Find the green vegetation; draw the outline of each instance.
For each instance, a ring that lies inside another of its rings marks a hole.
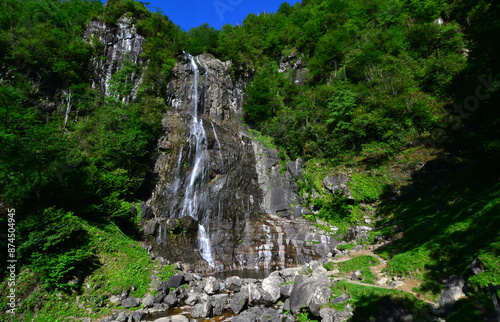
[[[500,237],[496,228],[500,223],[500,186],[495,178],[489,178],[480,172],[485,171],[477,165],[461,172],[460,176],[453,175],[454,164],[447,164],[450,173],[440,173],[444,183],[441,187],[433,186],[422,177],[420,184],[415,184],[415,188],[422,192],[411,195],[411,199],[403,204],[387,203],[380,209],[381,217],[388,213],[398,213],[397,224],[405,228],[403,238],[380,250],[380,255],[390,259],[387,268],[387,272],[394,275],[414,277],[424,280],[418,291],[432,298],[438,296],[443,289],[442,280],[452,275],[459,274],[469,277],[468,284],[474,294],[484,303],[490,304],[487,288],[488,283],[500,284],[498,251],[500,247]],[[467,268],[476,257],[485,271],[475,276]],[[390,231],[391,225],[382,230],[388,235],[396,233]]]
[[[339,244],[341,245],[337,245],[337,249],[340,251],[347,250],[349,250],[355,247],[357,245],[355,244]]]
[[[147,290],[153,264],[140,244],[138,203],[144,199],[144,181],[161,128],[161,116],[166,110],[166,88],[183,49],[195,55],[206,52],[231,63],[232,77],[247,83],[243,119],[252,128],[250,132],[267,147],[279,149],[281,171],[285,170],[286,161],[301,158],[304,162],[303,178],[296,182],[305,205],[318,212],[305,217],[315,222],[317,218],[339,227],[341,235],[367,217],[377,222],[377,231],[371,233],[365,243],[374,243],[376,235],[391,239],[378,253],[388,261],[387,274],[416,278],[424,282],[416,291],[435,301],[442,291],[446,277],[459,274],[468,278],[470,300],[458,301],[450,320],[479,319],[492,310],[486,287],[488,283],[500,284],[500,205],[499,163],[500,155],[500,115],[499,6],[496,1],[436,0],[417,1],[383,0],[368,2],[337,0],[303,0],[292,6],[284,2],[276,13],[249,15],[240,26],[226,25],[218,31],[206,24],[184,32],[160,12],[151,13],[143,3],[131,0],[109,0],[105,6],[98,0],[5,0],[0,11],[0,137],[2,148],[0,171],[0,225],[6,227],[5,209],[15,208],[18,238],[20,319],[51,320],[64,317],[106,313],[108,296],[135,286],[134,296],[143,296]],[[92,60],[106,61],[104,48],[96,38],[84,39],[85,26],[95,18],[115,27],[123,16],[131,20],[146,40],[141,58],[148,66],[125,59],[110,79],[108,98],[92,86],[93,76],[89,69]],[[425,319],[429,306],[400,291],[363,287],[342,282],[335,284],[334,292],[347,292],[355,309],[353,320],[377,319],[376,308],[391,303]],[[377,259],[362,256],[337,266],[341,273],[361,269],[366,283],[374,282],[369,268]],[[348,176],[352,200],[325,188],[324,178],[341,174]],[[475,258],[483,272],[473,275],[468,268]],[[142,73],[142,82],[133,96],[133,76]],[[172,266],[162,269],[163,279],[175,273]],[[6,241],[0,238],[0,244],[4,250]],[[298,317],[308,321],[307,313]]]
[[[415,320],[421,319],[426,320],[430,319],[431,315],[431,306],[412,295],[402,291],[365,286],[353,284],[345,281],[336,282],[332,287],[332,296],[336,297],[345,294],[351,297],[350,301],[334,306],[341,310],[348,302],[354,307],[352,321],[369,321],[378,317],[380,318],[380,313],[385,309],[387,314],[395,313],[396,311],[405,312],[405,314],[412,314]]]
[[[344,262],[337,263],[329,262],[324,265],[327,270],[331,271],[335,269],[338,269],[341,275],[345,275],[351,273],[360,269],[361,275],[360,279],[365,283],[370,284],[375,284],[377,279],[375,275],[371,272],[370,267],[375,266],[380,264],[380,261],[376,258],[372,256],[367,255],[363,255],[351,259]]]

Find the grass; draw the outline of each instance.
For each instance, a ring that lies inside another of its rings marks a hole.
[[[337,250],[342,251],[346,250],[350,250],[356,246],[356,244],[341,244],[337,245]]]
[[[365,283],[369,284],[373,284],[377,281],[377,277],[371,272],[370,267],[375,266],[380,264],[380,261],[376,258],[372,256],[366,255],[361,255],[363,256],[356,257],[347,261],[338,263],[329,262],[324,265],[326,269],[331,271],[335,269],[338,269],[341,275],[345,276],[349,273],[355,271],[360,270],[361,274],[361,279]]]
[[[70,319],[70,317],[81,318],[90,316],[99,317],[108,314],[113,304],[107,301],[111,295],[120,293],[124,290],[129,290],[131,295],[139,298],[144,296],[149,289],[150,277],[153,273],[153,263],[145,249],[121,231],[115,224],[110,222],[98,223],[84,221],[83,226],[89,237],[88,247],[92,249],[98,261],[94,270],[84,280],[80,280],[80,287],[76,288],[75,293],[56,290],[51,291],[44,289],[40,282],[40,276],[28,266],[22,268],[19,275],[18,285],[20,304],[16,313],[16,320],[50,321]],[[7,286],[4,282],[0,286],[0,290],[3,294]],[[132,286],[136,287],[134,291],[130,290]],[[0,320],[7,317],[0,315]],[[79,295],[78,301],[74,298]],[[3,313],[6,311],[2,308]]]
[[[500,284],[500,184],[497,176],[493,175],[479,163],[471,164],[466,168],[460,163],[454,164],[447,160],[437,159],[426,164],[427,171],[416,173],[412,179],[414,183],[405,188],[406,192],[398,202],[385,203],[380,206],[378,216],[388,218],[380,231],[385,234],[399,237],[386,247],[379,249],[379,255],[388,259],[387,272],[393,275],[406,276],[421,279],[423,282],[417,291],[436,299],[444,288],[443,280],[453,275],[464,275],[468,280],[472,299],[490,307],[491,300],[487,291],[488,283]],[[476,276],[472,275],[468,268],[471,262],[478,257],[485,271]],[[402,231],[390,231],[395,224],[402,227]]]
[[[348,302],[354,307],[353,316],[350,321],[361,321],[384,320],[384,314],[393,317],[399,312],[404,312],[408,314],[413,314],[414,320],[423,319],[428,320],[431,311],[431,307],[426,303],[418,299],[414,296],[405,292],[397,290],[379,288],[353,284],[346,281],[339,281],[332,286],[332,297],[337,297],[343,294],[349,295],[352,298],[347,302],[339,304],[329,305],[336,309],[343,309]]]

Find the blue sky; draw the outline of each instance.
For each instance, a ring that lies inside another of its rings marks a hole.
[[[160,8],[164,14],[168,16],[172,21],[183,29],[187,31],[193,27],[199,26],[204,23],[208,23],[215,28],[220,29],[225,23],[233,24],[241,23],[249,13],[276,12],[283,2],[287,2],[291,5],[295,4],[299,0],[203,0],[148,0],[143,0],[143,2],[150,2],[150,11],[155,11],[154,8]]]

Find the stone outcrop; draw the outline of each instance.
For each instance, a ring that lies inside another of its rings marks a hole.
[[[132,64],[144,65],[145,63],[141,57],[145,38],[138,33],[136,27],[130,18],[123,16],[117,22],[117,26],[108,26],[103,22],[96,19],[89,22],[83,36],[87,40],[96,47],[97,53],[92,59],[91,63],[93,74],[91,77],[93,88],[99,88],[104,95],[109,96],[109,81],[112,75],[123,67],[124,60],[129,60]],[[132,97],[125,98],[125,102],[134,97],[141,81],[141,74],[137,73],[133,75],[131,80],[135,85],[132,93]]]
[[[253,138],[236,117],[242,114],[242,85],[230,79],[229,63],[221,62],[209,55],[200,55],[184,65],[179,63],[175,68],[174,77],[169,86],[169,102],[174,108],[164,115],[163,124],[165,132],[158,142],[158,152],[154,170],[159,179],[151,198],[141,205],[144,233],[154,236],[153,253],[172,260],[181,260],[200,272],[235,269],[244,267],[274,269],[297,266],[313,259],[321,258],[332,252],[338,242],[332,236],[319,230],[300,216],[311,212],[302,206],[296,182],[302,175],[302,160],[291,161],[282,170],[276,150],[267,148]],[[200,198],[199,210],[193,223],[182,223],[183,194],[189,184],[188,179],[195,166],[194,159],[195,147],[190,138],[191,110],[197,96],[198,118],[202,123],[206,139],[202,144],[206,147],[206,166],[203,170],[206,181],[201,180],[196,183]],[[211,267],[200,257],[197,228],[197,224],[203,225],[209,237],[215,265]],[[199,74],[196,80],[192,64],[196,64]]]
[[[200,113],[204,114],[217,124],[237,119],[243,115],[243,96],[246,82],[243,80],[234,81],[229,72],[231,66],[229,62],[223,62],[215,58],[209,54],[203,54],[196,57],[196,62],[201,75],[198,84],[198,104]],[[167,94],[168,98],[168,104],[178,110],[183,110],[192,106],[192,98],[188,84],[192,83],[192,74],[186,72],[186,64],[178,63],[174,68],[172,80],[169,82]]]

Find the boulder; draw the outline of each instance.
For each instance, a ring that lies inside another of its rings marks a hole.
[[[343,303],[347,302],[351,297],[347,295],[342,295],[336,298],[331,301],[332,304]]]
[[[212,295],[219,291],[220,287],[220,285],[219,281],[215,278],[211,276],[207,278],[205,288],[204,286],[204,290],[207,294]]]
[[[138,311],[131,313],[128,318],[128,321],[131,322],[137,322],[141,321],[143,317],[145,314],[139,311]]]
[[[278,276],[270,276],[262,280],[262,289],[267,292],[271,295],[272,301],[273,303],[277,301],[279,299],[281,295],[280,290],[281,284],[284,283],[284,279],[282,277]]]
[[[211,298],[212,302],[212,314],[213,316],[217,316],[222,315],[222,314],[224,310],[224,305],[220,297],[216,297],[214,296]]]
[[[445,286],[445,288],[439,299],[439,310],[441,314],[449,315],[452,311],[452,305],[458,300],[466,296],[464,292],[466,285],[466,280],[461,276],[457,275],[449,278]]]
[[[189,322],[189,320],[186,316],[180,315],[174,315],[176,316],[172,316],[170,322]]]
[[[178,299],[174,293],[169,293],[163,300],[163,302],[169,306],[169,307],[173,307],[177,305],[178,303]]]
[[[239,315],[233,318],[232,321],[235,322],[253,322],[257,321],[257,317],[261,315],[262,313],[262,309],[256,307],[249,310],[243,312]]]
[[[154,301],[156,303],[161,303],[165,297],[166,297],[168,293],[166,293],[163,291],[160,292],[155,296]]]
[[[334,321],[345,321],[349,319],[353,314],[351,312],[345,311],[338,311],[340,312],[335,312],[334,317]]]
[[[229,304],[229,308],[233,311],[233,313],[237,314],[240,312],[247,306],[248,302],[248,295],[247,293],[239,292],[234,295]]]
[[[192,306],[195,305],[198,299],[198,294],[190,294],[185,301],[184,301],[186,305]]]
[[[209,301],[202,303],[197,304],[192,308],[191,313],[192,317],[195,318],[203,318],[210,317],[212,314],[212,303],[210,298]]]
[[[324,322],[334,322],[336,321],[335,317],[335,313],[336,311],[332,308],[322,308],[319,313],[321,318],[321,321]]]
[[[121,305],[125,308],[130,308],[139,306],[141,303],[140,299],[136,298],[132,296],[130,296],[121,302]]]
[[[167,287],[177,288],[178,287],[183,284],[184,284],[184,276],[180,274],[175,274],[168,279],[167,283]]]
[[[120,322],[124,322],[126,321],[128,316],[124,313],[126,312],[120,312],[115,320],[115,321]]]
[[[271,308],[266,308],[261,315],[257,317],[257,321],[260,322],[282,322],[282,317],[281,319],[279,312]]]
[[[141,301],[143,305],[145,308],[149,308],[153,306],[155,302],[155,297],[148,293]]]
[[[478,275],[484,272],[484,268],[481,262],[478,258],[477,258],[473,260],[469,266],[470,271],[475,275]]]
[[[319,307],[328,301],[331,293],[329,280],[324,277],[321,278],[317,277],[313,277],[309,278],[304,275],[297,275],[294,284],[290,297],[290,309],[293,314],[298,314],[302,308],[308,307],[317,317],[319,314]]]
[[[360,270],[356,270],[358,271],[353,272],[350,278],[355,281],[360,279],[362,275],[361,271]]]
[[[248,294],[248,304],[251,305],[258,305],[262,304],[263,290],[254,284],[249,284],[241,290],[244,292]]]
[[[286,298],[290,297],[291,292],[293,288],[293,284],[285,284],[281,286],[280,287],[280,292],[281,296],[286,297]]]
[[[330,297],[331,293],[331,289],[329,287],[321,286],[317,286],[313,296],[308,306],[310,312],[315,316],[320,316],[320,308],[325,304],[329,302]]]
[[[285,311],[289,311],[290,309],[290,300],[288,297],[283,304],[283,310]]]
[[[226,293],[222,293],[224,294],[217,294],[212,297],[215,298],[219,299],[221,303],[222,303],[224,307],[228,301],[229,297],[230,296]]]
[[[165,292],[163,293],[168,294],[170,290],[170,289],[167,282],[163,281],[159,281],[156,287],[156,291],[159,292]]]

